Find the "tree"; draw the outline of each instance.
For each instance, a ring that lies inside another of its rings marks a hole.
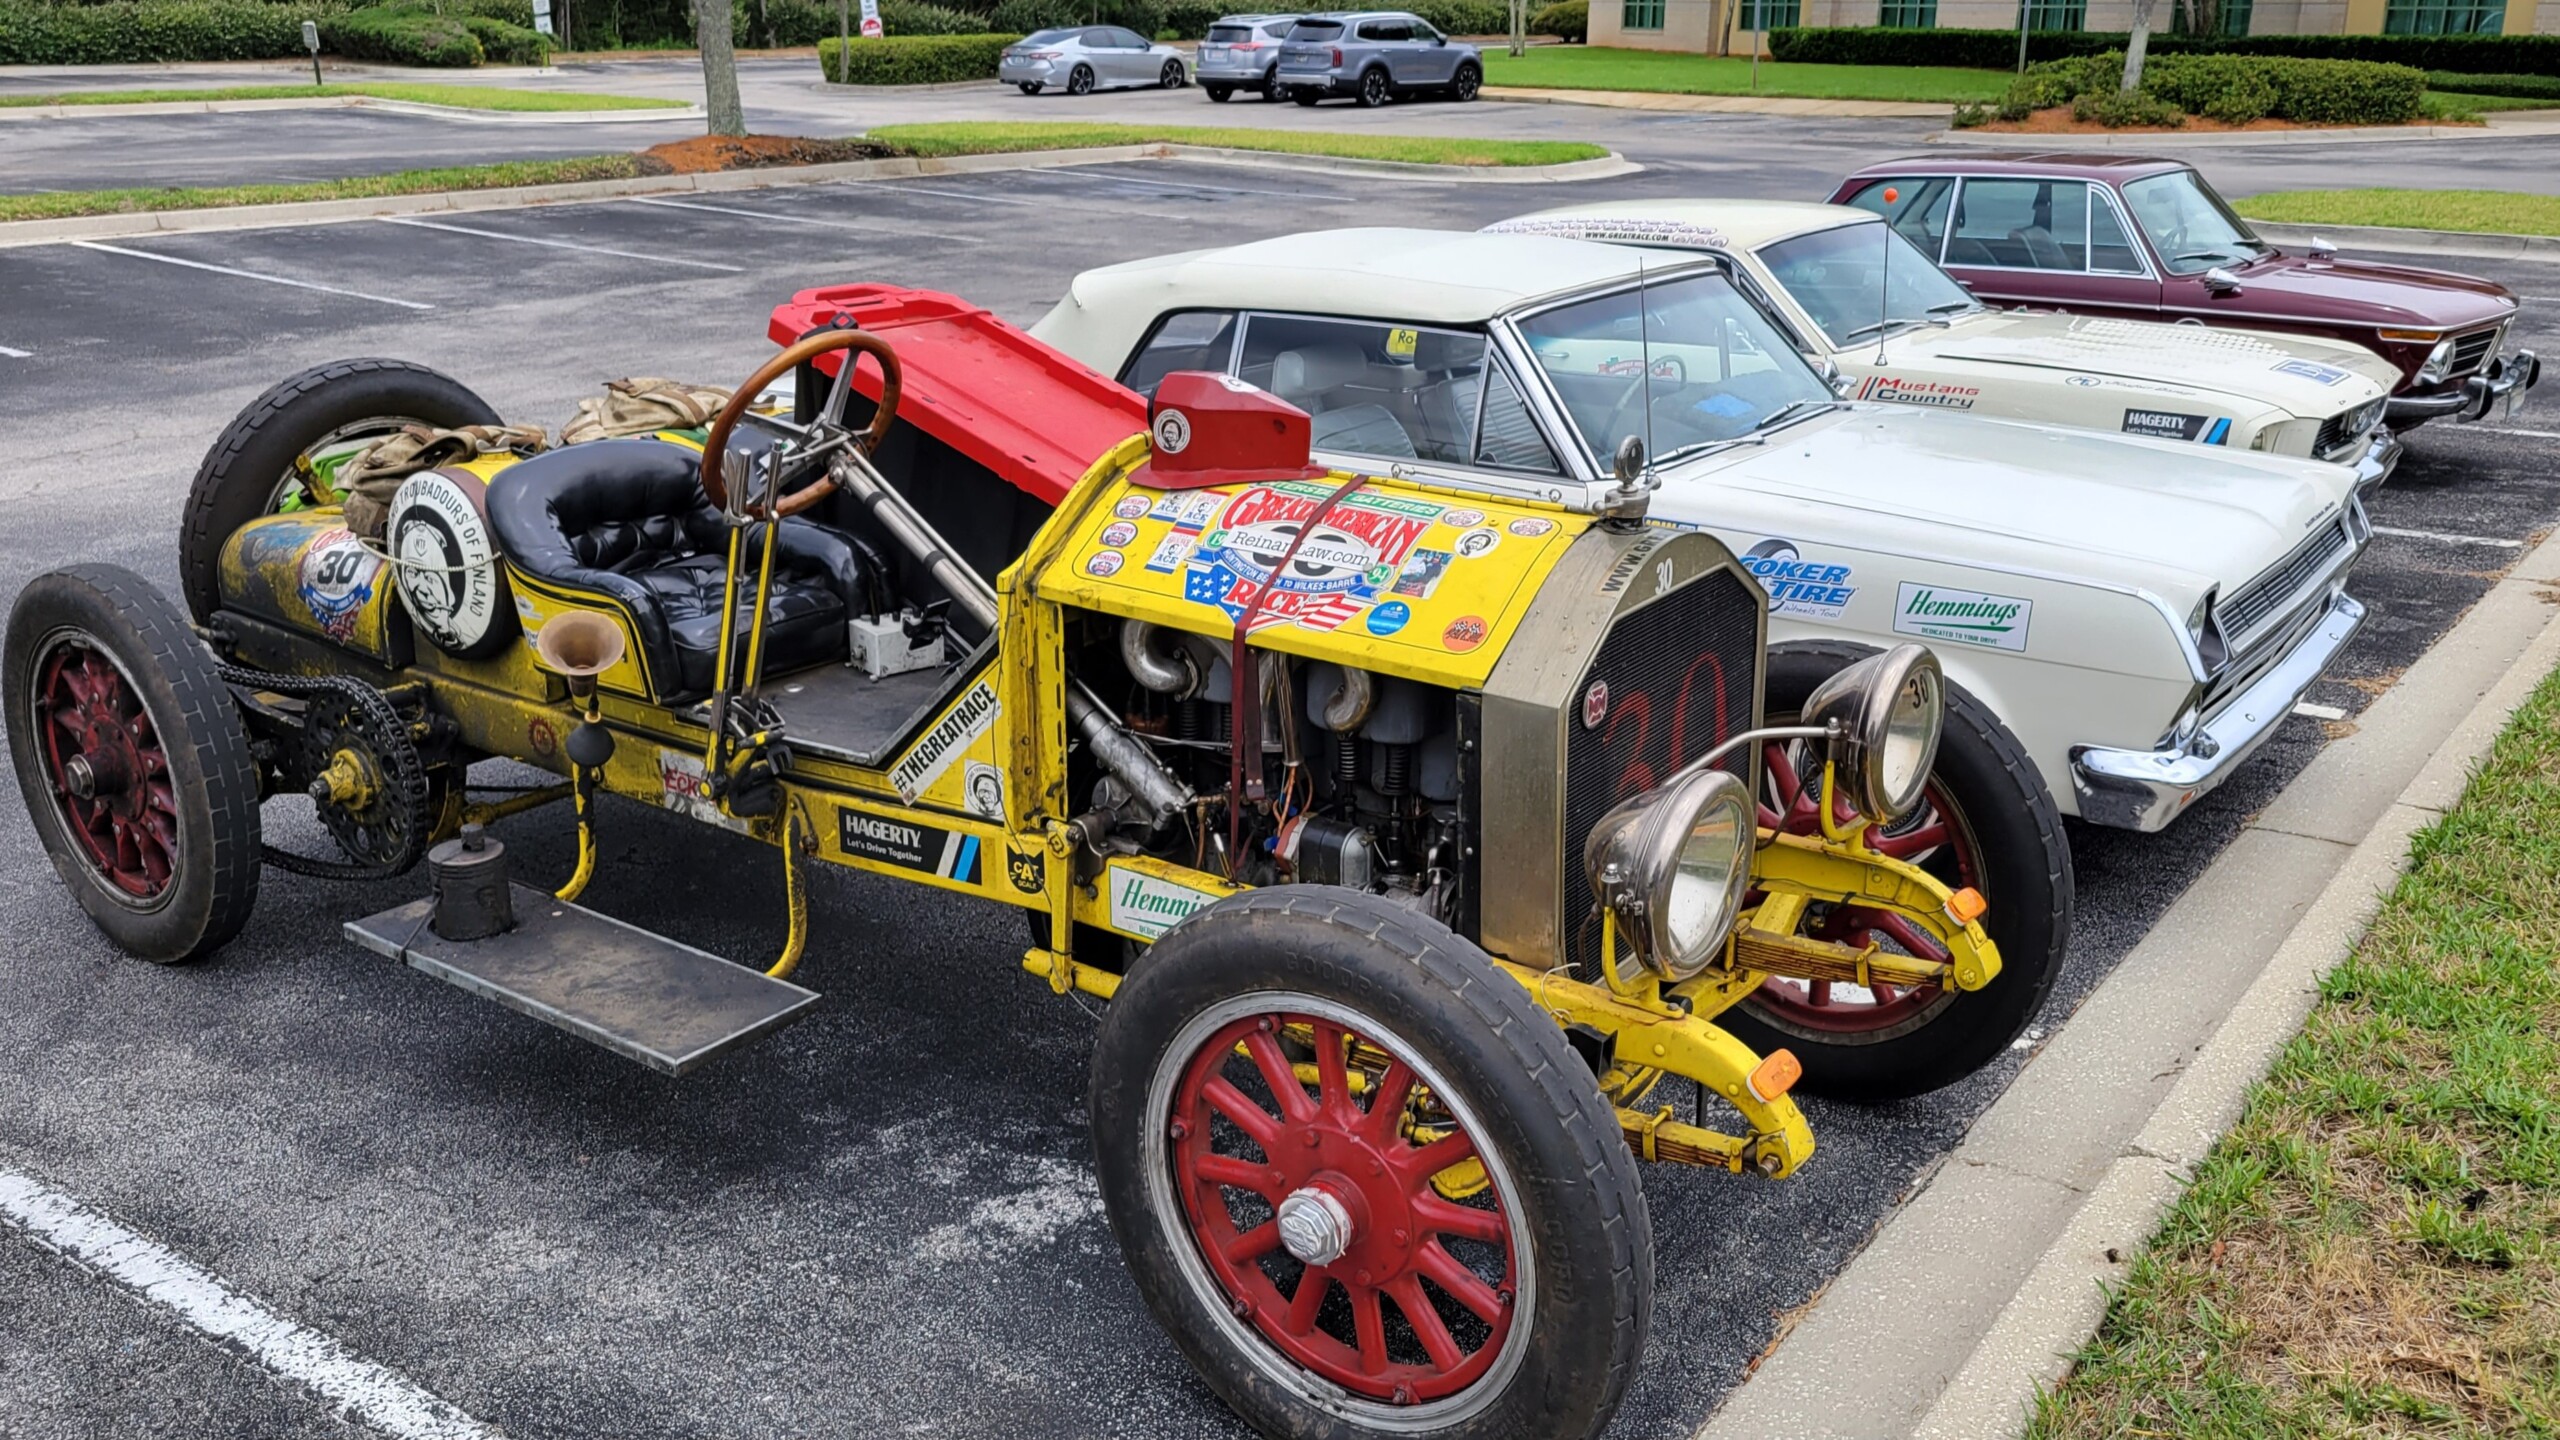
[[[2129,93],[2139,89],[2156,0],[2135,0],[2121,90]]]
[[[747,133],[743,115],[732,36],[733,15],[730,0],[693,0],[696,35],[705,77],[708,134],[740,137]]]

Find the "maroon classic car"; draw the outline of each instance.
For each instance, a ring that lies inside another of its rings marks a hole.
[[[2187,163],[2166,159],[2021,152],[1919,157],[1867,167],[1843,180],[1831,200],[1876,211],[1984,301],[2329,336],[2372,348],[2400,369],[2403,378],[2387,409],[2387,421],[2399,430],[2437,418],[2512,414],[2540,376],[2533,352],[2501,350],[2517,301],[2503,285],[2454,273],[2343,260],[2317,239],[2298,257],[2261,240]]]

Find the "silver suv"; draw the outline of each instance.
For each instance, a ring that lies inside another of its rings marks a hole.
[[[1286,90],[1275,80],[1281,43],[1301,16],[1295,13],[1271,14],[1254,13],[1223,17],[1210,26],[1198,49],[1194,72],[1197,82],[1213,102],[1226,102],[1237,90],[1258,93],[1268,102],[1285,98]]]
[[[1482,83],[1482,61],[1475,46],[1450,41],[1427,22],[1407,12],[1334,12],[1304,16],[1293,26],[1281,48],[1276,79],[1300,105],[1313,105],[1327,96],[1352,96],[1364,107],[1376,107],[1403,96],[1437,92],[1465,102],[1475,99]]]

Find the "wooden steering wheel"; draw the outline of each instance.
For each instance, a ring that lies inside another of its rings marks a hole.
[[[901,387],[901,367],[888,340],[864,330],[827,330],[804,337],[774,356],[737,390],[709,426],[702,460],[700,481],[713,507],[725,509],[728,496],[722,470],[728,439],[740,419],[766,387],[801,364],[826,353],[849,352],[841,363],[851,367],[864,352],[876,358],[883,374],[879,402],[869,426],[852,441],[866,456],[886,438],[896,417]],[[830,474],[792,494],[768,498],[767,507],[753,518],[768,519],[800,513],[823,500],[837,488]],[[812,433],[840,427],[841,411],[814,417]]]

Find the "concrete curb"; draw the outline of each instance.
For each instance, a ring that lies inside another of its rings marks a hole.
[[[1566,104],[1660,112],[1760,114],[1802,117],[1944,117],[1953,109],[1952,104],[1765,96],[1699,95],[1633,91],[1582,90],[1533,87],[1485,86],[1480,93],[1484,99],[1515,103]]]
[[[1547,167],[1474,167],[1401,164],[1174,145],[1131,145],[1068,150],[922,159],[902,158],[398,196],[0,222],[0,248],[144,235],[339,223],[386,216],[503,209],[663,193],[736,191],[785,186],[1075,166],[1154,159],[1181,159],[1273,169],[1385,175],[1450,183],[1554,183],[1634,173],[1644,168],[1617,155]]]
[[[2260,236],[2281,245],[2301,246],[2318,236],[2342,247],[2409,253],[2432,253],[2560,264],[2560,236],[2530,236],[2380,227],[2309,225],[2254,221],[2249,224]]]
[[[2057,1383],[2105,1311],[2105,1286],[2114,1284],[2314,1003],[2319,979],[2351,950],[2405,865],[2409,837],[2457,801],[2474,765],[2536,682],[2560,661],[2560,612],[2547,592],[2560,571],[2560,536],[2529,555],[2295,779],[2171,908],[1824,1293],[1799,1326],[1699,1432],[1700,1440],[1867,1440],[1884,1435],[1969,1440],[2019,1433],[2038,1389]]]
[[[363,96],[319,96],[269,99],[149,102],[91,105],[74,104],[0,107],[0,123],[15,121],[60,121],[87,118],[244,113],[331,109],[369,109],[472,123],[561,125],[702,120],[705,112],[697,105],[674,108],[616,109],[585,111],[499,111]]]
[[[2412,125],[2257,131],[2234,131],[2187,134],[2175,131],[2096,134],[2089,133],[2039,134],[2028,132],[1972,130],[1939,132],[1926,137],[1929,143],[1980,146],[2010,149],[2066,146],[2072,150],[2153,151],[2167,149],[2465,139],[2512,138],[2518,130],[2488,126]],[[2538,128],[2525,133],[2543,133]]]

